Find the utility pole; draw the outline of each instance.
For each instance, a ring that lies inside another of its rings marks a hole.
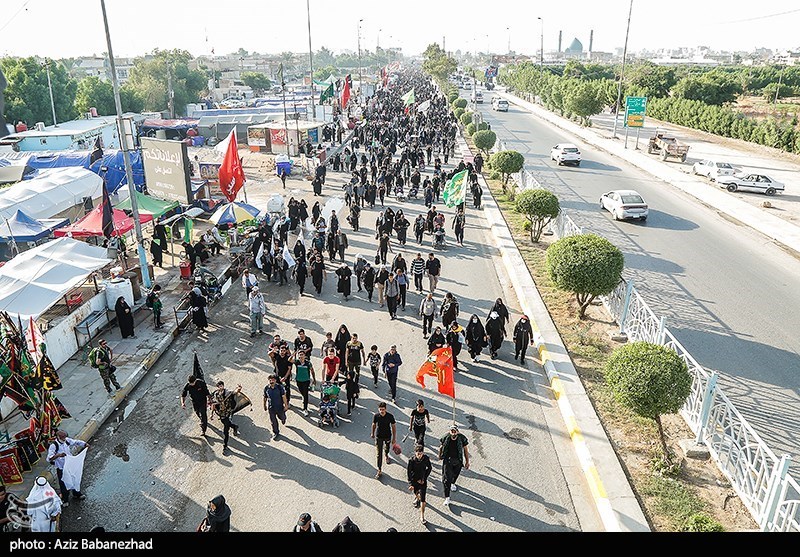
[[[122,115],[123,115],[116,69],[106,11],[105,0],[100,0],[105,30],[111,74],[121,146],[123,154],[125,169],[131,204],[132,216],[134,223],[142,280],[145,288],[151,288],[152,284],[149,273],[146,254],[143,243],[143,236],[134,183],[129,151],[128,138],[126,133]]]
[[[52,114],[54,126],[55,127],[59,126],[58,125],[54,103],[54,99],[52,86],[50,72],[50,65],[51,61],[46,58],[43,65],[45,66],[47,75],[49,92]]]
[[[358,44],[358,50],[359,72],[359,93],[362,85],[362,68],[361,55],[360,38],[360,34],[361,24],[363,21],[363,19],[359,19],[358,24],[357,38]]]
[[[310,6],[309,0],[308,0],[307,1],[307,10],[308,32],[309,54],[310,72],[311,94],[312,120],[316,120],[316,115],[315,92],[313,74],[314,76],[313,67],[313,56],[311,36]]]
[[[506,27],[506,31],[508,32],[508,40],[507,51],[510,55],[511,52],[510,41],[511,36],[510,35],[510,27]]]
[[[543,18],[541,17],[536,18],[540,21],[540,73],[543,74],[544,57],[543,40]]]
[[[168,90],[168,107],[170,115],[170,118],[174,119],[175,115],[174,108],[174,94],[172,80],[171,70],[171,66],[168,61],[167,66]]]
[[[624,44],[622,64],[618,86],[618,92],[615,105],[614,118],[614,122],[612,134],[612,139],[617,137],[616,133],[618,124],[618,118],[621,107],[622,86],[624,75],[630,26],[633,2],[633,0],[630,0],[629,12],[628,16],[625,40]]]
[[[783,66],[779,74],[779,79],[776,90],[775,98],[774,100],[774,104],[777,104],[779,97],[780,90],[782,81],[782,77],[785,66]]]

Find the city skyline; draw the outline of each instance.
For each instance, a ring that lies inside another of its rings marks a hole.
[[[554,5],[537,6],[516,0],[499,0],[477,11],[457,9],[464,3],[426,3],[415,0],[405,0],[399,13],[363,0],[351,0],[332,10],[332,3],[310,0],[313,51],[325,47],[336,53],[358,50],[359,35],[362,50],[374,51],[379,43],[382,48],[401,48],[406,56],[421,53],[430,42],[444,43],[448,51],[505,53],[509,50],[527,55],[537,52],[543,30],[545,51],[556,51],[560,30],[564,49],[577,37],[588,51],[590,30],[594,31],[593,51],[613,52],[624,44],[629,0],[614,0],[601,6],[582,0],[577,0],[568,14]],[[278,2],[238,2],[235,11],[206,0],[168,3],[142,0],[133,5],[110,1],[107,6],[116,57],[135,57],[159,49],[183,48],[195,56],[229,54],[241,48],[258,53],[308,52],[308,43],[305,2],[296,1],[289,8]],[[717,51],[751,51],[759,47],[780,51],[800,48],[800,41],[792,31],[800,22],[800,8],[788,0],[764,0],[756,13],[752,8],[716,2],[702,3],[674,0],[667,11],[634,0],[628,51],[651,51],[706,46]],[[101,55],[106,50],[99,2],[88,0],[66,3],[53,0],[10,0],[0,23],[4,40],[0,56],[37,56],[55,58]],[[65,39],[65,28],[81,29],[78,39]]]

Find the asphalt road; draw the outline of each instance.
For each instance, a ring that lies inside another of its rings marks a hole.
[[[398,422],[398,442],[408,429],[408,416],[417,398],[424,398],[433,417],[425,444],[434,464],[428,495],[427,527],[422,525],[407,488],[405,466],[413,440],[403,442],[404,455],[384,469],[384,479],[375,479],[375,450],[368,433],[378,401],[387,399],[388,385],[383,377],[377,388],[362,374],[362,392],[352,417],[343,416],[339,429],[317,427],[316,412],[320,392],[311,393],[312,414],[306,418],[297,411],[298,393],[293,390],[292,406],[279,440],[273,439],[261,394],[271,368],[266,356],[267,336],[250,339],[244,294],[238,282],[211,312],[212,328],[207,335],[183,332],[114,416],[97,432],[86,467],[84,487],[88,499],[73,504],[63,521],[64,531],[85,531],[99,523],[111,531],[193,531],[205,512],[206,501],[223,493],[233,510],[232,529],[240,531],[290,531],[300,514],[307,511],[328,531],[347,514],[365,531],[384,531],[391,525],[401,531],[553,531],[597,530],[601,528],[571,444],[540,367],[525,369],[515,363],[508,340],[498,361],[465,362],[466,370],[456,375],[456,419],[470,441],[472,468],[464,472],[450,510],[443,507],[440,468],[435,449],[452,420],[452,400],[415,383],[415,372],[427,354],[415,310],[421,297],[409,292],[407,309],[391,322],[386,311],[357,291],[348,303],[337,294],[331,265],[321,298],[308,294],[299,299],[297,286],[265,285],[268,314],[264,330],[294,340],[297,327],[304,327],[315,344],[314,363],[320,375],[319,347],[326,331],[335,332],[343,322],[368,346],[377,343],[382,353],[395,342],[403,359],[397,403],[388,405]],[[496,298],[503,297],[518,319],[517,304],[498,275],[502,263],[490,243],[481,214],[469,209],[465,245],[442,252],[443,274],[436,302],[449,289],[460,299],[462,324],[475,311],[483,319]],[[212,420],[207,441],[200,436],[198,421],[190,410],[181,410],[178,397],[191,367],[193,351],[197,351],[207,379],[223,379],[230,388],[239,383],[255,404],[234,417],[242,435],[230,439],[231,454],[223,456],[219,420]],[[350,240],[348,263],[359,252],[373,258],[376,209],[362,212],[362,230],[355,234],[341,219]],[[290,180],[291,194],[313,202],[307,181]],[[410,221],[424,208],[419,200],[403,204]],[[250,202],[258,204],[259,188],[248,186]],[[418,252],[411,242],[402,250],[408,260]],[[431,251],[428,238],[421,253]],[[453,213],[447,209],[448,228]]]
[[[492,92],[486,92],[481,112],[502,141],[525,156],[527,169],[545,186],[558,195],[562,206],[585,231],[596,231],[617,245],[625,254],[625,276],[632,279],[657,316],[665,315],[667,326],[702,366],[721,372],[720,383],[737,408],[777,455],[788,454],[794,457],[794,472],[800,472],[800,337],[797,333],[800,328],[800,261],[748,227],[727,220],[713,210],[629,164],[585,144],[552,127],[511,103],[508,113],[491,110]],[[619,189],[633,189],[641,193],[651,209],[647,222],[615,222],[606,211],[599,211],[599,198],[604,192]],[[583,158],[580,168],[559,166],[549,157],[551,147],[562,142],[574,142],[580,147]]]

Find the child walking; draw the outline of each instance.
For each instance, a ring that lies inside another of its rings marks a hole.
[[[377,345],[372,345],[370,351],[367,357],[373,377],[375,386],[378,387],[378,380],[381,361],[382,359],[380,354],[379,354]]]

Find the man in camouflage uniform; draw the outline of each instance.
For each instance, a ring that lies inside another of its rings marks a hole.
[[[122,388],[117,381],[115,374],[116,367],[111,364],[113,353],[111,349],[108,345],[106,339],[101,339],[98,346],[91,351],[89,355],[89,359],[92,366],[97,368],[102,379],[106,390],[111,393],[110,383],[118,390]]]

